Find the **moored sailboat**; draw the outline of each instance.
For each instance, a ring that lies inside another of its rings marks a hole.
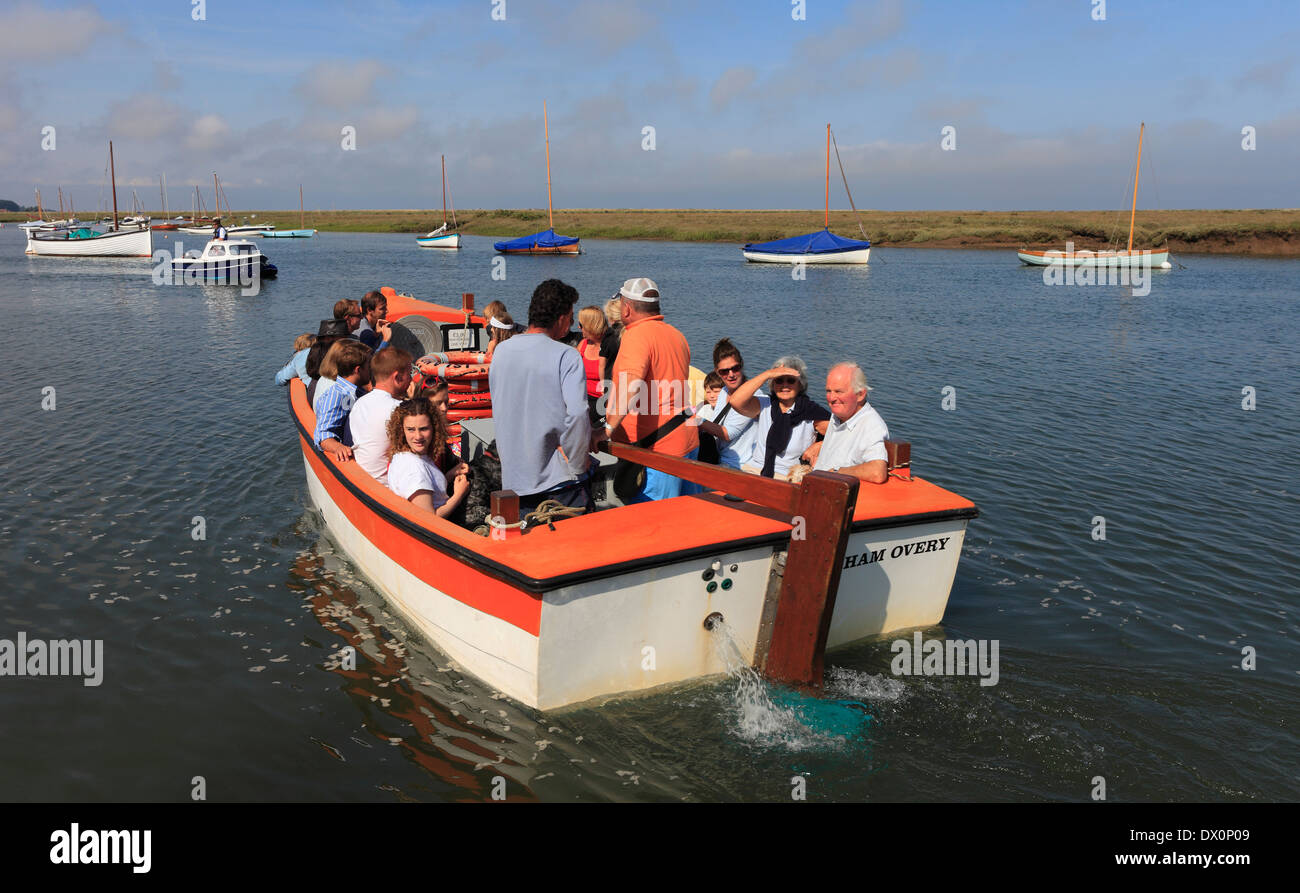
[[[1067,243],[1066,249],[1018,249],[1017,257],[1024,265],[1039,266],[1061,265],[1068,266],[1103,266],[1115,269],[1130,269],[1140,267],[1144,269],[1170,268],[1168,248],[1133,250],[1134,231],[1143,139],[1145,126],[1143,121],[1140,130],[1133,184],[1131,213],[1126,250],[1107,249],[1091,250],[1074,248],[1073,243]]]
[[[824,227],[822,231],[767,242],[746,244],[742,249],[745,260],[752,262],[795,264],[865,264],[869,262],[871,244],[869,240],[857,240],[836,235],[829,230],[829,163],[831,143],[831,128],[827,124],[826,181]],[[845,184],[847,192],[847,178]]]
[[[87,227],[51,232],[27,231],[26,254],[44,256],[151,257],[153,252],[152,230],[146,225],[124,230],[119,226],[112,141],[109,142],[110,174],[112,180],[113,214],[110,231],[102,232]]]
[[[548,229],[537,233],[509,240],[498,241],[494,245],[495,250],[503,254],[560,255],[576,255],[580,253],[580,240],[576,237],[557,235],[554,230],[550,166],[549,161],[549,127],[546,106],[544,102],[544,133],[546,153],[548,205]]]
[[[273,229],[256,232],[253,234],[266,238],[313,238],[317,231],[305,227],[305,213],[303,203],[302,185],[300,183],[300,229],[294,230],[279,230]]]
[[[425,248],[438,248],[459,249],[461,245],[461,237],[459,233],[452,231],[458,227],[455,221],[454,203],[452,213],[452,225],[449,230],[447,215],[447,193],[445,173],[445,154],[441,159],[443,195],[443,221],[441,226],[422,237],[417,238],[417,246]]]

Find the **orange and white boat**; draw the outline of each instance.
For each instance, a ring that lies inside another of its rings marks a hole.
[[[745,659],[770,676],[797,684],[819,685],[824,649],[891,632],[936,624],[945,612],[968,522],[978,515],[974,503],[917,477],[868,486],[844,475],[813,472],[796,485],[615,444],[611,452],[697,481],[714,492],[608,509],[522,532],[501,526],[486,538],[414,507],[367,475],[355,462],[338,463],[313,445],[314,418],[301,382],[293,381],[289,398],[312,501],[323,515],[329,534],[407,622],[470,673],[522,704],[544,710],[723,674],[726,670],[710,642],[712,618],[723,617]],[[441,337],[482,320],[468,312],[396,296],[388,300],[388,315],[400,337]],[[509,524],[512,494],[494,494],[494,513]],[[419,340],[424,354],[445,351],[450,345]]]

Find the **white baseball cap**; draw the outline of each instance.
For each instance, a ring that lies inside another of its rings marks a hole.
[[[623,298],[648,303],[654,303],[660,300],[659,291],[655,282],[648,278],[640,277],[627,280],[620,289],[618,294]]]

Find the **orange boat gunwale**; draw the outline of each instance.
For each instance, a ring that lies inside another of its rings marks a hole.
[[[656,550],[643,555],[599,564],[579,570],[536,576],[467,546],[385,505],[347,476],[340,464],[332,460],[314,443],[312,430],[304,422],[301,407],[306,407],[305,388],[295,380],[289,388],[289,407],[298,431],[301,448],[317,460],[315,464],[328,471],[332,479],[380,521],[398,529],[428,547],[479,572],[533,595],[652,568],[663,567],[700,557],[716,557],[720,551],[731,552],[762,546],[783,547],[789,542],[790,522],[768,518],[760,519],[746,513],[752,525],[767,529],[763,532],[737,538],[727,538],[720,526],[717,538],[710,537],[709,541],[674,550]],[[927,485],[951,497],[955,507],[938,510],[864,517],[852,523],[850,530],[856,532],[891,527],[905,527],[952,519],[973,519],[979,515],[973,503],[934,485]],[[539,557],[511,550],[513,554],[501,557],[520,559],[525,562]],[[855,515],[864,508],[861,494],[855,509]],[[495,542],[485,538],[481,542],[490,549]],[[520,539],[512,539],[510,545],[520,545]]]

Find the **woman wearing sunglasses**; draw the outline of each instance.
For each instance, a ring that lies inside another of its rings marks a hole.
[[[788,480],[791,473],[800,465],[805,453],[815,442],[817,433],[823,433],[830,418],[829,411],[807,397],[807,366],[798,356],[785,356],[778,359],[773,367],[740,384],[730,395],[729,400],[734,412],[756,419],[754,450],[742,470],[781,480]],[[771,405],[763,410],[758,395],[759,387],[770,383]]]

